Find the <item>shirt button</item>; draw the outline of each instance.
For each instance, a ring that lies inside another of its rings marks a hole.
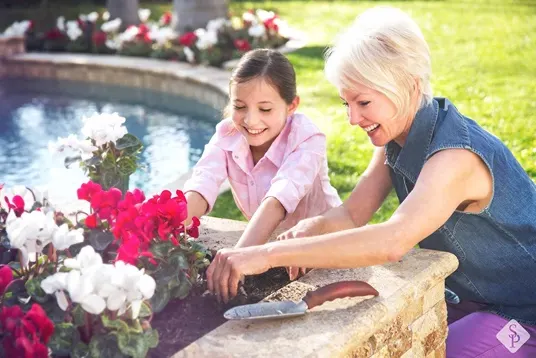
[[[234,158],[237,159],[240,157],[237,155],[235,155]]]
[[[254,181],[250,181],[250,185],[254,186],[255,184],[255,182]]]

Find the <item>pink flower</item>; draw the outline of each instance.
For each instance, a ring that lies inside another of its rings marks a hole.
[[[12,198],[13,202],[12,204],[9,200],[8,197],[4,197],[9,209],[14,211],[17,217],[19,217],[24,213],[25,203],[23,199],[20,195],[17,195]]]
[[[193,45],[197,39],[197,37],[194,32],[189,32],[185,33],[179,37],[179,42],[181,45],[189,47]]]
[[[11,268],[7,265],[3,265],[0,269],[0,297],[4,292],[8,285],[13,279],[13,273]]]
[[[167,11],[161,16],[160,20],[160,24],[164,26],[170,25],[172,20],[172,16],[171,12]]]
[[[251,46],[249,42],[246,40],[241,39],[238,39],[234,40],[234,45],[237,50],[245,52],[251,50]]]
[[[85,201],[91,202],[93,195],[98,192],[102,191],[102,189],[101,185],[92,181],[90,181],[86,183],[81,185],[81,186],[77,191],[77,193],[78,199],[83,200],[87,200]]]

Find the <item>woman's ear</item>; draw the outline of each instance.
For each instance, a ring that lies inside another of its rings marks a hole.
[[[298,96],[296,96],[291,103],[291,104],[288,105],[288,111],[287,116],[290,116],[294,114],[298,107],[300,102],[300,97]]]

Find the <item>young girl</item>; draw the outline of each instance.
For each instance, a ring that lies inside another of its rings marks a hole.
[[[207,145],[201,158],[194,168],[192,177],[186,182],[183,190],[187,198],[189,218],[208,214],[212,209],[223,181],[228,178],[236,204],[249,222],[246,229],[235,247],[241,247],[265,244],[276,228],[288,229],[302,219],[318,215],[342,203],[335,189],[330,185],[326,155],[326,137],[304,114],[295,113],[300,101],[296,93],[296,76],[292,66],[285,56],[274,50],[260,49],[251,51],[244,55],[230,77],[230,102],[225,112],[228,117],[216,126],[216,132]]]

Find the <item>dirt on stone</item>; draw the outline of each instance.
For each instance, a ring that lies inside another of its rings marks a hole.
[[[290,283],[287,272],[284,268],[274,268],[262,274],[247,277],[237,296],[226,304],[218,303],[215,297],[207,292],[204,286],[195,287],[186,299],[170,301],[164,310],[154,315],[151,326],[159,331],[159,345],[148,353],[150,358],[164,358],[169,357],[227,321],[223,316],[226,310],[237,305],[257,303],[279,289]]]

